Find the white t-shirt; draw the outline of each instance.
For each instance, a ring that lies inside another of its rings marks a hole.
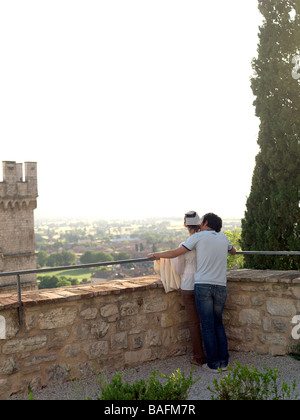
[[[182,245],[190,251],[196,248],[196,254],[197,266],[194,280],[196,284],[208,284],[222,286],[226,286],[227,282],[226,272],[227,270],[227,257],[228,253],[233,247],[229,239],[224,234],[216,232],[212,230],[198,232],[190,236]]]

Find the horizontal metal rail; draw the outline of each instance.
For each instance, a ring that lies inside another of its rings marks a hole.
[[[50,272],[57,271],[61,271],[85,268],[91,268],[105,266],[134,263],[139,262],[150,262],[154,260],[147,258],[137,258],[139,259],[134,259],[114,261],[110,261],[98,263],[83,264],[79,265],[62,266],[47,268],[37,269],[21,270],[23,271],[6,272],[0,273],[0,277],[15,276],[19,275],[34,274]]]
[[[263,255],[288,256],[288,255],[293,256],[300,256],[300,251],[237,251],[236,254],[247,255]]]
[[[22,295],[21,297],[21,275],[36,274],[51,272],[73,270],[84,268],[94,268],[98,267],[125,264],[146,262],[150,262],[155,260],[154,258],[145,258],[141,258],[124,260],[114,261],[108,261],[99,263],[95,263],[76,265],[53,267],[49,268],[35,269],[22,270],[9,272],[4,272],[0,273],[0,277],[17,276],[17,287],[19,307],[19,322],[21,326],[23,322]],[[300,251],[237,251],[235,255],[265,255],[288,256],[286,255],[295,256],[300,256]],[[12,286],[12,284],[0,286],[3,287]]]
[[[106,266],[135,263],[146,262],[150,262],[154,260],[150,258],[144,257],[146,258],[140,258],[124,260],[113,261],[109,261],[98,263],[82,264],[78,265],[62,266],[53,267],[49,268],[33,269],[23,270],[8,272],[4,272],[0,273],[0,277],[14,276],[30,274],[35,274],[51,272],[58,271],[62,271],[79,269],[84,268],[90,268]],[[288,255],[293,256],[300,256],[300,251],[237,251],[235,255],[275,255],[279,256],[280,255],[284,256]]]

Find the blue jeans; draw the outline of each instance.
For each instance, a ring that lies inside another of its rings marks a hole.
[[[229,357],[227,339],[222,319],[224,307],[227,296],[227,291],[226,287],[206,284],[195,284],[195,298],[198,311],[200,318],[202,329],[202,334],[203,342],[206,354],[207,363],[209,368],[214,369],[222,368],[227,366]]]

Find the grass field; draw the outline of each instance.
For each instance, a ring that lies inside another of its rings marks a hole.
[[[54,271],[49,273],[39,274],[38,277],[43,277],[51,275],[51,276],[62,277],[77,279],[81,282],[84,278],[85,279],[89,281],[92,275],[95,271],[95,270],[87,268],[84,268],[80,269],[73,269],[62,271]]]

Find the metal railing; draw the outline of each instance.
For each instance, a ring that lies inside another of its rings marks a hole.
[[[18,307],[19,315],[19,324],[22,325],[23,323],[23,310],[22,305],[21,284],[21,275],[36,274],[58,271],[74,270],[84,268],[91,268],[124,264],[147,262],[151,262],[155,259],[143,258],[136,258],[138,259],[133,259],[114,261],[110,261],[98,263],[83,264],[77,265],[63,266],[47,268],[36,269],[32,269],[0,273],[0,277],[17,276],[17,289],[19,308]],[[300,251],[237,251],[235,255],[268,255],[285,256],[289,255],[294,256],[300,256]],[[13,286],[13,284],[8,284],[6,285],[2,285],[1,287]]]

